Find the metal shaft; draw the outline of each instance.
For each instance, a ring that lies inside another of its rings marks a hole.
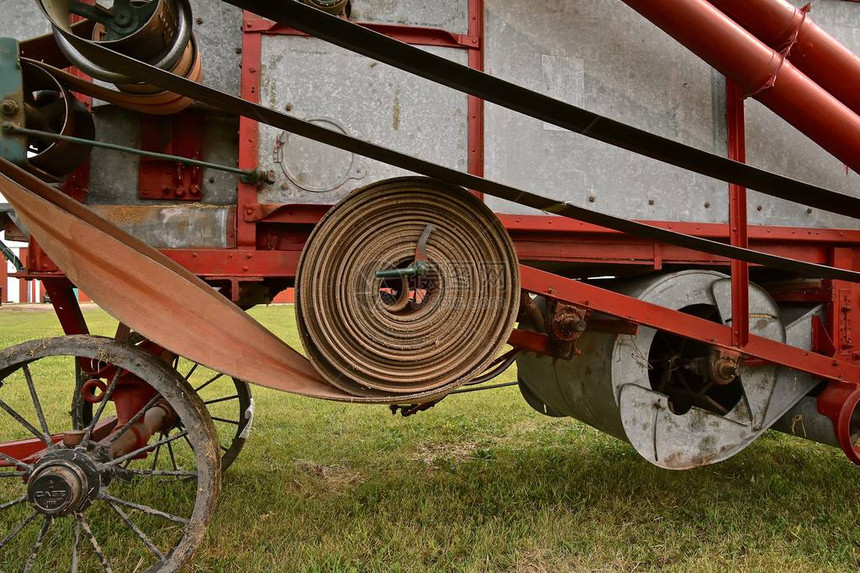
[[[2,129],[5,133],[35,136],[85,145],[152,158],[165,160],[200,167],[213,169],[240,175],[244,183],[255,183],[263,177],[259,170],[245,170],[237,168],[184,157],[154,152],[103,142],[21,127],[9,122],[3,122]]]

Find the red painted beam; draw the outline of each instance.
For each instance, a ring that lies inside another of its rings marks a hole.
[[[485,118],[485,107],[483,99],[468,95],[467,106],[467,139],[468,157],[467,164],[469,173],[480,177],[484,177],[485,165],[485,136],[484,132]],[[472,69],[484,72],[484,0],[469,0],[468,8],[469,24],[469,35],[477,41],[474,50],[470,50],[468,54],[468,66]],[[483,193],[474,192],[479,198],[483,198]]]
[[[730,264],[731,270],[731,290],[733,314],[732,328],[732,344],[741,348],[747,344],[749,333],[749,266],[747,262],[733,259]],[[742,163],[746,162],[744,101],[743,94],[736,84],[727,79],[727,98],[726,113],[728,136],[728,158]],[[735,184],[729,184],[729,225],[731,245],[748,249],[747,189]]]
[[[521,287],[530,292],[558,299],[581,307],[615,316],[635,323],[738,352],[748,356],[809,373],[822,378],[860,384],[860,365],[808,351],[750,334],[748,344],[741,349],[733,346],[731,329],[707,320],[640,300],[578,281],[569,279],[533,268],[520,265]]]
[[[75,294],[73,285],[66,277],[60,278],[50,278],[42,279],[42,283],[48,295],[65,334],[70,335],[89,334],[88,327]]]
[[[261,56],[262,58],[262,37],[258,34],[243,34],[241,70],[241,98],[247,101],[259,103]],[[239,125],[239,169],[252,170],[258,168],[259,130],[258,121],[242,116]],[[252,222],[246,222],[242,217],[237,217],[237,244],[240,249],[253,249],[256,244],[256,225]],[[243,212],[247,206],[257,203],[258,191],[256,185],[240,182],[238,189],[238,212]],[[257,17],[246,10],[243,21],[247,23]]]

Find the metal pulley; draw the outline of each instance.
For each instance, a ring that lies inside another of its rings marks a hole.
[[[0,156],[18,165],[49,179],[60,177],[70,172],[88,158],[90,150],[89,145],[57,140],[52,136],[92,138],[95,132],[93,120],[89,111],[51,74],[28,60],[19,60],[17,55],[18,45],[14,40],[4,39],[0,48],[0,68],[3,72],[3,79],[7,86],[0,107],[0,122],[5,125],[34,129],[48,137],[31,134],[13,134],[4,129],[0,135]]]
[[[93,21],[91,40],[113,50],[194,81],[200,80],[202,67],[198,50],[192,34],[192,12],[188,0],[124,0],[115,2],[110,9],[97,5],[88,5],[78,0],[74,0],[66,6],[55,2],[44,2],[43,7],[54,22],[65,21],[71,13]],[[160,88],[144,83],[137,82],[135,78],[104,68],[83,55],[63,36],[55,25],[53,29],[55,39],[61,51],[71,63],[92,77],[115,84],[121,91],[137,94],[154,94],[162,92]]]
[[[302,341],[312,363],[329,383],[357,396],[400,395],[430,390],[449,391],[484,371],[498,355],[512,330],[519,306],[519,281],[517,261],[511,240],[494,214],[482,203],[463,189],[422,178],[403,178],[376,183],[354,192],[328,212],[312,233],[302,255],[297,278],[296,312]]]
[[[573,417],[628,442],[649,462],[667,469],[685,469],[718,462],[736,454],[759,437],[820,382],[810,375],[767,364],[746,364],[739,355],[702,342],[693,341],[666,332],[640,327],[635,335],[586,331],[576,342],[582,354],[566,361],[524,352],[517,359],[520,383],[528,403],[541,413]],[[728,276],[712,271],[684,271],[636,280],[614,281],[601,285],[639,299],[720,324],[732,323],[731,284]],[[801,348],[811,349],[811,323],[815,310],[790,316],[783,312],[762,288],[750,284],[750,333]]]
[[[304,3],[310,6],[314,7],[331,14],[338,15],[344,14],[347,10],[349,5],[349,0],[304,0]]]
[[[21,67],[24,84],[24,106],[25,124],[27,128],[54,133],[60,135],[87,139],[95,137],[95,129],[93,119],[87,108],[55,79],[42,69],[22,60]],[[28,164],[54,176],[62,176],[72,171],[87,159],[91,150],[90,146],[34,136],[27,137],[28,149]]]

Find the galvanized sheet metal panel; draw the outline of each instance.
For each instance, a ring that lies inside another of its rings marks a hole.
[[[455,33],[466,34],[468,30],[468,0],[435,0],[431,2],[414,1],[408,2],[400,0],[351,0],[352,10],[351,19],[355,21],[366,22],[400,24],[414,26],[441,28]]]
[[[152,204],[138,198],[138,173],[140,157],[109,150],[94,148],[92,152],[92,163],[88,201],[89,205],[102,204]],[[202,160],[236,167],[238,160],[238,121],[234,118],[211,115],[204,125],[203,148]],[[101,141],[132,147],[140,147],[140,121],[141,115],[112,106],[97,107],[94,113],[97,137]],[[238,178],[234,175],[220,171],[203,168],[202,204],[229,205],[236,203]]]
[[[240,73],[242,38],[242,10],[219,0],[191,0],[192,9],[195,20],[194,31],[203,60],[203,73],[202,84],[238,97],[240,91]]]
[[[216,248],[229,248],[235,246],[235,241],[230,239],[234,234],[230,232],[235,224],[235,207],[226,207],[206,206],[198,204],[186,204],[184,205],[150,205],[146,206],[118,205],[98,205],[90,207],[100,216],[153,247],[167,249]]]
[[[21,40],[49,33],[51,29],[47,20],[43,15],[36,2],[17,0],[0,0],[0,12],[3,16],[0,20],[0,37],[11,37]]]
[[[622,3],[612,0],[578,0],[566,2],[536,3],[525,0],[486,0],[486,66],[489,73],[658,134],[725,156],[724,80],[708,66]],[[716,222],[728,219],[725,184],[685,172],[490,105],[486,116],[486,172],[488,177],[611,214],[629,218]],[[510,213],[534,212],[503,201],[487,199],[493,209]]]
[[[264,36],[262,44],[261,86],[260,93],[262,105],[281,110],[287,109],[305,119],[327,118],[352,135],[461,170],[467,168],[467,97],[462,94],[312,38],[289,36]],[[350,154],[308,141],[291,138],[289,148],[283,151],[279,142],[280,130],[261,124],[259,160],[261,168],[275,170],[278,182],[260,191],[260,203],[334,203],[354,188],[382,179],[404,175],[404,171],[378,162],[360,158],[364,168],[361,180],[352,179],[334,187],[350,165]],[[465,50],[428,46],[429,51],[465,64],[467,59]],[[332,189],[326,192],[310,192],[299,187],[314,187]],[[285,162],[295,177],[291,182],[283,168]]]

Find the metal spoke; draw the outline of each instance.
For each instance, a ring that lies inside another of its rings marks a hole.
[[[178,470],[179,469],[177,464],[176,461],[172,445],[172,441],[167,443],[168,450],[172,465],[174,470]]]
[[[232,420],[228,419],[219,417],[211,416],[211,420],[226,423],[238,426],[240,425],[240,421]]]
[[[194,447],[191,442],[187,436],[187,432],[184,433],[183,437],[185,441],[188,445],[192,452],[195,452]]]
[[[239,399],[239,394],[231,396],[205,401],[204,400],[204,404],[209,405]]]
[[[126,432],[153,406],[161,399],[160,395],[156,395],[123,426],[108,439],[106,446],[109,446],[113,443]]]
[[[76,514],[76,518],[81,528],[87,536],[97,555],[106,573],[112,573],[112,569],[101,548],[94,536],[88,524],[85,520],[82,514]]]
[[[19,478],[23,476],[25,472],[13,472],[11,473],[0,473],[0,479],[5,478]]]
[[[105,409],[117,385],[123,371],[123,369],[117,368],[117,370],[109,385],[102,396],[101,401],[90,423],[86,429],[85,433],[81,441],[81,446],[85,448],[88,443],[92,433]]]
[[[50,440],[51,433],[48,426],[40,401],[38,397],[30,370],[28,365],[25,364],[22,368],[34,406],[35,410],[44,434]]]
[[[0,398],[0,407],[15,419],[35,436],[45,443],[49,447],[53,445],[49,435],[44,434],[38,430],[31,424],[27,421],[4,401]]]
[[[120,517],[125,524],[133,531],[158,559],[160,563],[164,561],[164,556],[145,534],[135,525],[127,515],[116,503],[109,501],[109,504]]]
[[[141,511],[147,514],[163,518],[168,520],[186,525],[189,524],[190,520],[183,518],[152,508],[148,506],[128,501],[114,497],[108,494],[104,494],[100,497],[109,503],[115,503]]]
[[[187,382],[199,366],[199,364],[195,362],[185,377],[185,378]]]
[[[0,386],[2,386],[2,382],[4,381],[10,376],[14,374],[19,370],[21,369],[21,366],[16,366],[11,370],[7,371],[1,376],[0,377]]]
[[[131,459],[141,454],[149,451],[160,446],[183,437],[188,434],[187,430],[175,436],[166,438],[152,444],[149,444],[143,447],[128,453],[118,458],[116,458],[104,464],[105,467],[121,464],[123,462]]]
[[[31,515],[22,522],[17,525],[3,540],[0,540],[0,548],[4,547],[7,543],[11,540],[23,529],[30,523],[39,515],[37,511],[34,511]]]
[[[77,573],[78,569],[79,561],[79,553],[80,533],[81,529],[80,527],[80,523],[76,518],[74,529],[74,537],[72,553],[71,573]]]
[[[27,500],[27,495],[20,496],[21,497],[6,503],[0,505],[0,511],[10,508],[23,502]]]
[[[42,546],[51,524],[52,524],[53,518],[49,516],[45,516],[43,525],[38,537],[33,546],[25,565],[23,572],[28,573],[32,570],[33,565]]]
[[[203,389],[224,376],[224,374],[220,373],[219,373],[200,386],[195,389],[196,392],[200,392]]]
[[[155,450],[152,463],[151,468],[152,471],[156,470],[158,462],[160,451],[162,446],[160,444]]]
[[[181,477],[186,478],[197,477],[197,472],[180,470],[139,470],[132,469],[125,471],[130,474],[151,477]]]
[[[31,466],[17,459],[0,452],[0,459],[17,467],[24,469],[28,471],[31,469]]]

